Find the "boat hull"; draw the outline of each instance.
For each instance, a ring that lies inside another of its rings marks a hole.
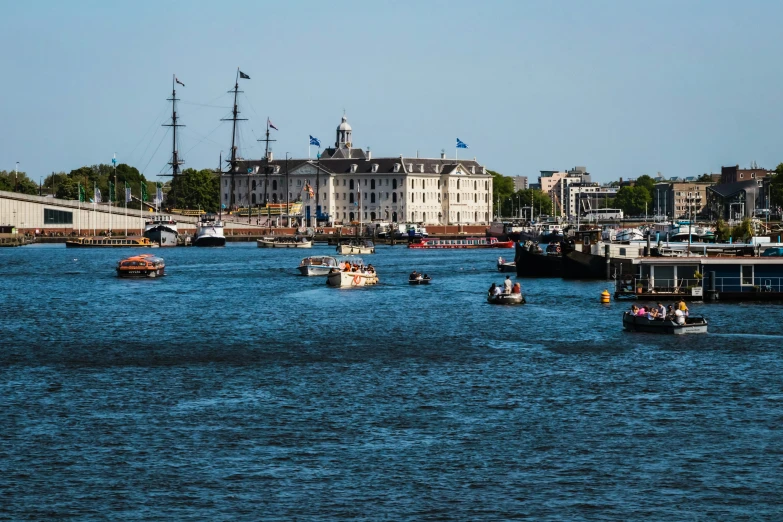
[[[197,237],[193,240],[193,246],[202,247],[221,247],[225,246],[226,242],[225,237],[221,236],[204,235]]]
[[[410,280],[408,281],[410,285],[427,285],[431,282],[431,278],[426,278],[428,279],[421,278],[423,279],[416,279]]]
[[[327,277],[327,284],[332,287],[351,288],[374,285],[378,283],[378,279],[377,274],[368,274],[357,272],[332,272]]]
[[[685,324],[681,325],[669,320],[651,320],[645,317],[635,316],[625,311],[623,318],[623,326],[626,331],[675,335],[696,334],[707,333],[708,329],[708,325],[706,320],[702,318],[689,318]]]
[[[511,262],[507,263],[499,263],[497,264],[497,268],[499,272],[512,272],[510,273],[516,272],[516,263],[514,262]]]
[[[144,269],[124,270],[116,269],[117,276],[121,278],[135,279],[152,278],[163,277],[165,274],[165,269],[161,267],[157,269]]]
[[[285,242],[267,241],[258,239],[257,241],[257,247],[262,248],[312,248],[312,241],[298,242]]]
[[[160,247],[170,247],[177,246],[178,234],[176,230],[172,230],[171,228],[162,226],[155,226],[144,231],[144,236],[154,243],[158,243]]]
[[[553,277],[561,277],[562,273],[562,257],[559,255],[548,255],[544,253],[537,253],[531,252],[524,246],[517,243],[515,255],[515,260],[516,272],[518,277],[540,277],[544,278]]]
[[[525,300],[522,294],[502,294],[498,295],[489,295],[487,298],[487,302],[490,304],[503,305],[514,305],[525,304]]]
[[[367,254],[375,254],[375,247],[368,247],[345,245],[338,245],[337,252],[342,255],[349,255],[354,254],[358,255]]]

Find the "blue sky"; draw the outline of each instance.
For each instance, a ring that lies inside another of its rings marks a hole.
[[[783,17],[783,3],[771,1],[431,1],[315,2],[201,1],[41,1],[0,3],[0,122],[0,169],[12,169],[16,160],[33,178],[110,160],[113,153],[151,178],[166,171],[171,142],[159,125],[166,120],[172,73],[187,85],[178,91],[183,132],[180,147],[188,168],[216,167],[220,151],[230,149],[230,123],[219,123],[230,112],[230,96],[237,65],[252,78],[242,83],[242,154],[259,158],[266,116],[278,127],[274,155],[306,156],[309,133],[330,144],[344,109],[354,129],[354,146],[371,147],[375,156],[454,154],[456,136],[471,146],[459,156],[471,157],[507,175],[537,176],[539,170],[585,165],[599,182],[659,172],[669,176],[718,172],[722,165],[757,163],[770,168],[783,160],[781,118],[783,83],[779,22]]]

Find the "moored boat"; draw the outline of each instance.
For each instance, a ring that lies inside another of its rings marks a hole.
[[[487,302],[491,304],[506,305],[511,305],[524,304],[525,302],[524,296],[520,293],[513,293],[509,294],[487,295]]]
[[[703,317],[687,317],[682,324],[672,320],[666,319],[650,319],[645,316],[638,316],[626,311],[623,316],[623,326],[626,331],[679,335],[688,334],[707,333],[708,329],[708,325],[707,320]]]
[[[503,257],[499,257],[497,263],[497,268],[499,272],[516,272],[516,264],[514,261],[508,262]]]
[[[143,255],[134,256],[121,260],[117,265],[116,270],[118,277],[127,278],[150,278],[163,277],[165,270],[165,263],[163,259],[149,254],[141,254]]]
[[[328,275],[331,270],[337,267],[337,262],[334,257],[326,256],[313,256],[302,259],[298,268],[301,275],[308,276],[317,276]]]
[[[353,254],[375,254],[375,246],[372,240],[350,240],[337,246],[337,252],[344,255]]]
[[[168,247],[177,246],[179,234],[178,236],[177,222],[173,220],[170,216],[157,216],[145,222],[145,227],[143,235],[152,241],[162,247]]]
[[[206,214],[201,217],[197,225],[193,242],[193,246],[206,247],[220,247],[225,246],[226,240],[224,233],[224,223],[212,214]]]
[[[113,237],[80,237],[78,238],[66,241],[66,247],[71,248],[108,248],[131,247],[158,247],[158,244],[151,242],[149,238],[145,237],[111,238]]]
[[[511,248],[515,245],[513,241],[500,241],[494,237],[469,237],[462,239],[422,238],[408,244],[408,248],[417,249],[465,249],[488,248]]]
[[[313,242],[302,236],[270,236],[268,237],[264,237],[256,241],[259,248],[311,248]]]

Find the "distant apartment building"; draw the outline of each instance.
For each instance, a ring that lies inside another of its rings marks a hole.
[[[575,193],[573,197],[570,192],[571,185],[591,185],[591,177],[585,166],[578,166],[566,171],[540,171],[541,174],[539,180],[542,191],[548,193],[552,201],[553,211],[556,215],[567,216],[575,215],[577,206]]]
[[[740,169],[738,165],[721,168],[720,184],[725,184],[741,182],[751,180],[759,180],[767,177],[773,175],[776,171],[759,168]]]
[[[567,206],[566,212],[569,217],[573,217],[577,216],[577,212],[581,215],[587,211],[593,209],[608,208],[609,200],[616,196],[618,187],[602,186],[597,183],[575,183],[568,186]]]
[[[515,176],[512,177],[514,184],[514,191],[526,190],[529,188],[528,183],[528,176]]]
[[[689,214],[694,217],[704,213],[707,207],[707,189],[715,184],[711,182],[698,182],[695,177],[689,177],[684,179],[676,178],[676,181],[670,181],[654,184],[653,197],[651,213],[672,218],[688,218]]]

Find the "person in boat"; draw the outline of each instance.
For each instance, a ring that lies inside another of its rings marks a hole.
[[[512,290],[511,294],[521,294],[521,286],[519,282],[516,282],[513,287]]]
[[[689,310],[685,302],[684,298],[680,298],[680,300],[678,304],[678,309],[682,312],[684,317],[688,317],[689,313]]]
[[[495,285],[495,287],[493,291],[493,296],[498,296],[502,295],[502,290],[500,286],[499,285]]]
[[[367,267],[367,272],[370,274],[374,274],[375,272],[375,270],[372,264],[369,264]]]
[[[495,292],[497,285],[493,282],[490,287],[488,291],[488,295],[491,296],[497,295],[495,293]]]
[[[645,307],[644,306],[640,306],[642,307],[639,307],[636,313],[637,316],[643,317],[647,315],[647,311]]]
[[[422,279],[424,280],[428,280],[430,279],[428,275],[427,274],[423,274]]]
[[[639,308],[636,304],[632,304],[631,309],[631,314],[634,316],[638,315],[639,309]]]
[[[509,294],[511,293],[512,289],[513,283],[510,278],[510,276],[506,276],[506,278],[504,282],[504,293]]]
[[[418,277],[417,271],[413,270],[410,275],[409,278],[410,281],[415,281]]]
[[[667,314],[666,318],[669,320],[674,321],[676,317],[675,316],[674,308],[673,305],[668,305],[667,310]]]
[[[661,304],[663,303],[658,302],[657,305],[657,311],[656,318],[660,320],[664,320],[666,317],[666,308]]]
[[[504,264],[504,260],[502,256],[498,258],[498,265],[502,265]]]
[[[678,308],[678,309],[675,310],[675,320],[678,325],[683,325],[686,323],[686,319],[685,314],[683,311]]]

